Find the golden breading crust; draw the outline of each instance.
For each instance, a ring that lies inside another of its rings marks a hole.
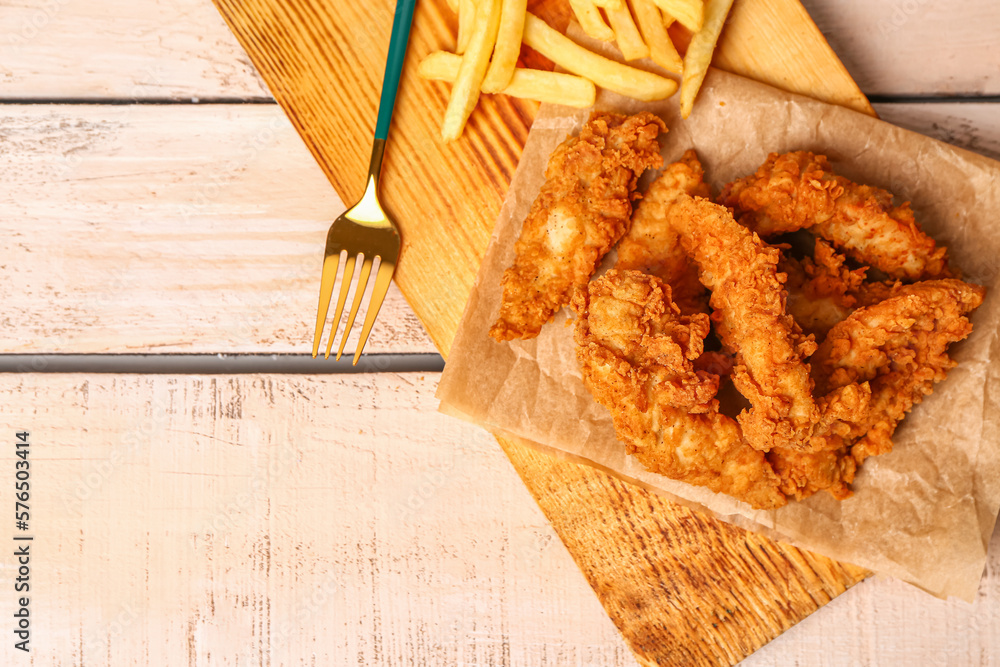
[[[687,150],[680,160],[667,166],[659,177],[652,183],[635,209],[631,228],[619,242],[616,268],[620,270],[636,270],[656,276],[671,287],[672,298],[684,315],[708,311],[708,292],[698,279],[697,267],[687,255],[679,240],[677,231],[668,224],[666,212],[680,195],[709,197],[709,186],[703,181],[704,171],[694,150]]]
[[[745,443],[735,421],[719,413],[715,396],[719,380],[718,376],[696,369],[693,362],[703,353],[703,340],[709,329],[708,315],[682,316],[670,297],[670,288],[657,278],[636,271],[612,271],[575,292],[572,305],[577,314],[575,341],[584,381],[596,401],[610,410],[618,437],[645,467],[656,473],[732,496],[757,508],[776,508],[787,502],[778,489],[779,480],[762,453]]]
[[[771,153],[756,173],[727,185],[719,197],[719,202],[733,209],[740,222],[764,237],[779,233],[807,228],[835,245],[863,264],[875,267],[893,278],[917,280],[950,276],[945,248],[939,246],[918,227],[908,203],[893,208],[891,193],[872,186],[857,184],[833,173],[826,157],[803,151],[784,154]]]
[[[680,235],[682,245],[698,266],[701,282],[711,290],[710,302],[718,333],[723,343],[736,357],[733,379],[734,385],[752,404],[753,410],[744,410],[738,417],[745,439],[756,448],[765,451],[777,446],[805,449],[809,447],[809,438],[820,415],[812,394],[813,385],[807,358],[817,348],[813,338],[805,336],[785,308],[786,295],[782,282],[784,275],[776,270],[781,251],[764,243],[754,234],[736,222],[727,209],[708,200],[681,195],[668,212],[668,222]]]
[[[852,446],[852,454],[859,464],[868,456],[891,451],[891,435],[906,412],[932,392],[934,383],[941,381],[955,363],[947,354],[948,345],[968,337],[972,327],[966,315],[982,303],[986,288],[954,279],[940,279],[896,287],[890,297],[874,305],[859,309],[833,328],[813,358],[813,373],[819,390],[832,390],[852,383],[869,382],[872,390],[872,401],[866,419],[856,425],[852,434],[861,438]]]
[[[946,348],[971,333],[968,314],[983,302],[984,288],[952,278],[945,251],[918,229],[908,205],[892,207],[892,194],[833,175],[825,157],[805,152],[772,155],[755,174],[726,186],[719,205],[710,201],[701,164],[692,150],[664,169],[631,215],[638,176],[661,162],[656,136],[666,128],[651,114],[623,116],[595,113],[578,137],[568,139],[554,152],[546,171],[546,180],[517,240],[515,264],[504,273],[500,316],[489,333],[498,340],[532,337],[569,301],[577,315],[574,338],[583,381],[598,403],[609,409],[619,441],[648,470],[732,496],[757,508],[775,508],[824,490],[839,500],[849,496],[856,471],[868,456],[889,452],[897,424],[955,364]],[[781,254],[791,246],[767,244],[761,237],[805,228],[817,234],[812,255],[798,260]],[[750,404],[734,419],[721,413],[717,393],[726,377]],[[618,263],[605,276],[589,281],[602,257],[619,238]],[[725,351],[704,351],[712,323]],[[872,267],[889,276],[889,280],[868,280]],[[868,265],[853,268],[848,257]]]
[[[662,120],[648,112],[628,116],[595,112],[577,136],[568,139],[554,151],[546,170],[546,180],[525,221],[515,247],[517,259],[502,277],[503,294],[498,318],[489,334],[498,341],[535,337],[546,322],[569,301],[572,288],[587,283],[602,258],[629,228],[637,180],[646,169],[663,165],[657,136],[667,130]]]
[[[947,354],[947,346],[965,338],[972,330],[966,315],[981,304],[985,288],[953,279],[942,279],[895,287],[888,298],[870,306],[859,308],[832,329],[811,360],[818,390],[825,392],[866,382],[871,388],[871,400],[864,417],[840,433],[842,446],[834,450],[816,453],[804,453],[777,449],[767,456],[781,480],[782,492],[801,499],[824,488],[837,498],[848,497],[856,469],[867,457],[892,451],[892,434],[907,412],[933,390],[933,385],[942,380],[955,363]]]

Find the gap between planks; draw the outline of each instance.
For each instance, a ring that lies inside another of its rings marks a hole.
[[[325,233],[344,206],[278,105],[0,106],[0,230],[8,240],[8,250],[0,261],[0,298],[6,309],[0,324],[0,354],[187,353],[305,353],[311,351]],[[396,285],[391,287],[365,352],[372,353],[437,353]]]
[[[357,373],[442,373],[444,366],[442,355],[429,353],[401,354],[366,354],[354,365],[351,357],[346,355],[340,359],[319,357],[314,359],[311,355],[274,354],[266,355],[241,354],[237,355],[163,354],[137,355],[133,354],[55,355],[36,354],[28,355],[0,355],[0,373],[72,373],[95,374],[180,374],[207,375],[230,374],[298,374],[321,375]]]

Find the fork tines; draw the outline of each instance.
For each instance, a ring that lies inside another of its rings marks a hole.
[[[375,259],[379,260],[370,300],[352,363],[356,365],[361,355],[390,284],[395,264],[394,260],[376,255],[367,257],[360,253],[354,255],[347,253],[340,291],[324,358],[329,358],[338,331],[343,309],[350,291],[357,258],[361,257],[361,267],[354,297],[336,357],[338,361],[341,357],[363,299]],[[329,247],[322,270],[319,304],[312,354],[314,358],[318,355],[329,306],[336,282],[341,255],[348,251],[329,252]]]

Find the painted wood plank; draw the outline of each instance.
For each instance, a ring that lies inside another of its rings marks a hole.
[[[967,149],[1000,161],[1000,103],[993,102],[923,103],[886,103],[873,105],[881,118],[897,125]]]
[[[207,0],[98,0],[25,0],[15,3],[3,3],[0,12],[0,99],[150,99],[232,98],[249,99],[271,99],[267,90],[245,53]]]
[[[802,0],[805,6],[857,83],[869,95],[1000,95],[1000,5],[993,0],[878,0]]]
[[[489,435],[435,412],[437,375],[381,373],[344,376],[273,376],[1,375],[0,386],[5,428],[0,456],[6,482],[14,480],[14,427],[30,430],[30,501],[32,662],[41,665],[434,665],[635,665],[633,657],[549,525]],[[0,562],[7,582],[16,566],[8,530]],[[0,664],[25,663],[9,638],[0,643]],[[0,615],[13,619],[15,595],[0,595]]]
[[[311,334],[320,247],[327,223],[342,205],[277,107],[253,106],[160,107],[0,106],[0,138],[13,148],[0,155],[0,224],[13,243],[1,269],[0,292],[7,316],[0,321],[0,350],[10,353],[185,352],[304,352]],[[1000,114],[988,103],[877,104],[877,111],[888,121],[994,157],[1000,157]],[[428,352],[434,350],[412,312],[394,286],[370,343],[372,352]],[[189,252],[205,257],[192,270]],[[153,262],[143,258],[160,242]]]
[[[0,375],[0,404],[4,405],[7,445],[0,449],[0,467],[14,471],[13,429],[30,430],[32,570],[33,657],[36,664],[150,664],[224,665],[314,664],[572,664],[622,667],[637,664],[559,540],[489,435],[434,412],[437,375],[386,374],[344,376],[266,376]],[[1000,529],[994,537],[985,578],[975,604],[939,601],[897,581],[872,579],[858,585],[745,660],[745,666],[799,664],[814,666],[982,665],[1000,653],[994,620],[1000,616]],[[20,656],[9,641],[0,643],[0,662],[17,665]],[[0,596],[0,615],[13,616],[14,596]],[[759,566],[777,567],[750,538]],[[5,549],[0,568],[13,572],[14,556]],[[685,535],[677,547],[690,552],[698,542]],[[812,595],[822,595],[820,582],[813,582]],[[749,611],[733,605],[734,616]]]
[[[1000,525],[993,535],[983,581],[976,599],[972,604],[955,600],[944,601],[933,598],[912,587],[895,580],[868,579],[824,607],[823,612],[807,618],[745,660],[741,667],[767,667],[775,665],[800,665],[812,667],[897,667],[901,665],[914,665],[924,667],[981,667],[997,665],[1000,654],[1000,540]]]
[[[134,3],[123,0],[29,0],[0,7],[0,98],[170,98],[179,99],[225,97],[267,98],[271,97],[244,53],[206,0],[143,0]],[[805,0],[804,4],[862,90],[870,94],[1000,94],[1000,45],[994,37],[1000,32],[1000,6],[991,0],[932,2],[925,0]]]
[[[202,352],[307,353],[311,348],[325,233],[344,206],[277,105],[135,106],[49,105],[0,105],[0,228],[7,249],[0,261],[0,300],[4,305],[0,326],[0,353]],[[393,285],[366,350],[373,352],[434,352],[434,348],[397,288]]]

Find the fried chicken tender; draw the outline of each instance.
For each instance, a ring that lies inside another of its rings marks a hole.
[[[788,293],[787,306],[788,311],[806,334],[812,334],[819,340],[823,339],[832,327],[844,319],[856,308],[862,305],[870,305],[886,298],[894,283],[866,281],[867,267],[852,270],[845,265],[845,256],[836,252],[830,244],[817,237],[813,256],[798,260],[784,256],[779,263],[779,269],[788,275],[785,285]]]
[[[657,136],[667,130],[662,120],[648,112],[627,116],[595,111],[577,137],[570,137],[553,152],[546,170],[546,180],[526,219],[515,247],[517,259],[502,277],[503,294],[498,319],[489,334],[499,341],[535,337],[546,322],[569,301],[573,286],[586,284],[601,259],[628,229],[639,176],[648,168],[659,168],[662,164]]]
[[[833,173],[826,157],[803,151],[784,154],[771,153],[755,174],[728,184],[719,197],[720,203],[734,209],[740,222],[764,237],[805,228],[830,241],[861,263],[875,267],[893,278],[917,280],[950,276],[945,248],[939,246],[918,227],[908,203],[893,208],[891,193],[872,186],[857,184]]]
[[[708,200],[681,195],[667,211],[668,223],[679,233],[682,246],[698,267],[701,282],[712,291],[710,300],[718,333],[725,347],[737,357],[733,377],[734,386],[752,403],[753,410],[744,410],[738,417],[744,437],[754,448],[765,451],[777,446],[802,449],[810,447],[809,439],[821,415],[812,395],[813,384],[807,359],[816,349],[814,338],[805,335],[785,309],[786,294],[782,282],[785,276],[777,271],[780,250],[762,242],[758,236],[736,222],[727,209]]]
[[[778,490],[779,480],[762,454],[745,443],[735,421],[719,413],[715,396],[720,378],[695,368],[694,361],[703,354],[703,340],[710,327],[707,314],[681,315],[670,297],[670,287],[654,276],[635,271],[610,271],[574,293],[572,305],[577,314],[575,339],[584,382],[597,401],[611,412],[618,438],[626,444],[626,450],[651,471],[735,497],[757,508],[782,507],[787,500]]]
[[[966,315],[982,303],[984,288],[954,279],[942,279],[895,287],[887,299],[855,311],[832,329],[813,357],[813,373],[820,392],[867,382],[873,392],[865,416],[841,434],[842,446],[834,450],[806,453],[780,449],[773,450],[766,455],[781,479],[781,491],[800,500],[820,490],[826,490],[839,500],[850,495],[849,486],[857,469],[867,457],[889,452],[892,448],[891,436],[907,412],[933,390],[933,385],[942,380],[955,363],[947,354],[947,346],[968,336],[972,326]]]
[[[802,452],[781,448],[774,449],[767,453],[767,459],[780,480],[779,488],[785,495],[801,500],[818,492],[824,490],[838,500],[846,499],[852,495],[850,484],[854,480],[857,464],[850,455],[848,446],[840,449],[817,452]]]
[[[673,303],[679,307],[682,315],[709,312],[708,291],[700,282],[696,265],[688,256],[680,242],[678,232],[667,222],[667,211],[680,195],[709,197],[709,187],[704,181],[704,170],[693,149],[688,149],[678,161],[666,166],[660,176],[652,183],[635,209],[631,228],[618,244],[615,268],[619,270],[637,270],[657,277],[670,286]],[[722,377],[730,377],[734,362],[733,357],[722,351],[705,351],[695,362],[696,367],[704,369]]]
[[[911,408],[932,392],[934,384],[944,379],[948,370],[957,364],[947,354],[948,345],[968,337],[972,326],[966,315],[982,304],[986,288],[954,279],[941,279],[900,286],[892,291],[892,296],[874,305],[859,309],[833,328],[813,357],[814,376],[819,389],[831,389],[868,380],[872,389],[872,399],[867,419],[856,425],[854,431],[860,438],[852,447],[852,455],[859,465],[866,457],[891,451],[891,437],[897,425]]]
[[[631,228],[619,242],[616,268],[620,270],[636,270],[656,276],[671,287],[673,302],[680,308],[682,315],[708,311],[708,292],[698,280],[697,268],[689,258],[679,241],[678,234],[667,222],[666,211],[681,194],[708,198],[709,186],[703,181],[704,170],[694,150],[688,149],[680,160],[667,166],[659,177],[652,183],[635,209]]]

